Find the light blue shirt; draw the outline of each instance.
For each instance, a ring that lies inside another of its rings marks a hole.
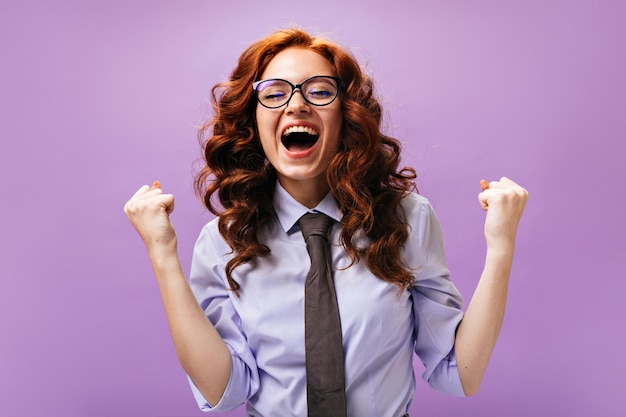
[[[415,286],[398,295],[398,287],[379,279],[368,270],[363,260],[348,268],[349,260],[339,244],[340,224],[335,222],[330,234],[335,286],[342,325],[348,416],[369,417],[400,417],[408,411],[414,399],[415,383],[412,360],[414,350],[426,367],[422,376],[433,388],[455,395],[463,395],[453,348],[456,328],[462,318],[462,297],[450,280],[443,249],[443,239],[439,223],[429,202],[419,194],[409,194],[401,201],[411,232],[402,252],[406,264],[415,269]],[[199,303],[226,343],[232,355],[232,368],[225,392],[218,404],[210,405],[191,381],[192,391],[202,411],[230,411],[247,401],[246,412],[252,416],[307,416],[304,333],[304,285],[310,261],[297,220],[308,211],[323,212],[339,222],[341,213],[331,193],[312,211],[301,205],[278,184],[273,201],[277,217],[259,232],[259,241],[271,247],[271,254],[236,268],[232,276],[241,286],[240,298],[229,290],[225,274],[225,264],[232,257],[231,250],[219,233],[216,219],[203,228],[195,246],[190,277],[191,287]],[[359,236],[358,245],[368,245],[367,237]]]

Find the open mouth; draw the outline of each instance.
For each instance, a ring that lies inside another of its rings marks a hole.
[[[300,126],[292,126],[285,130],[281,138],[283,146],[290,152],[299,152],[304,151],[312,147],[316,143],[319,138],[319,133],[314,129],[310,127]]]

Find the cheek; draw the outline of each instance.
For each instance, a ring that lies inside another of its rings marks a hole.
[[[276,117],[271,114],[269,114],[265,111],[257,109],[256,114],[256,127],[259,134],[262,138],[269,135],[273,136],[275,131],[277,122]]]
[[[341,114],[340,114],[338,115],[337,115],[331,119],[331,130],[333,135],[338,144],[342,141],[341,137],[343,124],[343,118]]]
[[[269,115],[262,111],[256,111],[256,126],[257,132],[262,149],[266,157],[272,154],[273,145],[275,141],[275,123],[272,123],[272,119]]]
[[[327,116],[327,120],[329,121],[330,126],[332,126],[332,130],[339,133],[342,129],[343,123],[343,112],[340,103],[337,103],[336,107],[333,107]]]
[[[336,130],[340,133],[342,130],[344,122],[343,115],[341,114],[339,114],[336,119]]]
[[[255,113],[255,126],[258,132],[260,133],[262,129],[261,128],[264,124],[263,120],[264,120],[263,112],[259,110],[258,106],[257,109]]]

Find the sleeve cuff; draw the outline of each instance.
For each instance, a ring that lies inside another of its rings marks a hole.
[[[218,411],[222,412],[231,411],[235,409],[246,402],[248,398],[248,391],[241,386],[246,384],[239,384],[235,381],[245,381],[250,379],[247,373],[247,367],[243,361],[236,355],[232,353],[232,349],[229,345],[229,350],[231,350],[231,373],[225,390],[219,402],[212,406],[201,393],[191,378],[187,376],[193,395],[201,411]]]
[[[428,380],[429,387],[453,396],[464,397],[466,396],[460,379],[454,348],[448,356],[441,361],[431,374]]]

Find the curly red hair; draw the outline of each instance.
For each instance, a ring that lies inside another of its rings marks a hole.
[[[314,51],[329,61],[342,81],[341,104],[343,122],[339,149],[332,158],[327,170],[327,181],[343,215],[341,222],[341,243],[354,264],[363,256],[368,267],[378,278],[398,285],[401,291],[414,283],[413,273],[402,260],[400,251],[410,232],[398,206],[406,193],[416,189],[414,182],[417,173],[411,168],[399,168],[400,142],[381,133],[380,128],[382,109],[373,92],[373,81],[361,69],[355,58],[343,48],[323,38],[313,37],[303,30],[294,28],[278,31],[251,45],[241,56],[228,81],[215,85],[212,90],[214,117],[201,128],[199,135],[204,151],[205,166],[196,174],[194,188],[208,209],[218,217],[219,231],[235,254],[226,266],[226,273],[231,289],[239,294],[240,286],[232,277],[234,268],[269,253],[270,249],[258,241],[257,232],[274,217],[273,194],[277,177],[275,170],[268,162],[262,149],[255,121],[256,99],[252,91],[252,83],[258,79],[274,56],[288,48],[304,48]],[[361,231],[372,241],[367,248],[357,247],[352,239]],[[217,194],[221,208],[214,203],[214,194]]]

